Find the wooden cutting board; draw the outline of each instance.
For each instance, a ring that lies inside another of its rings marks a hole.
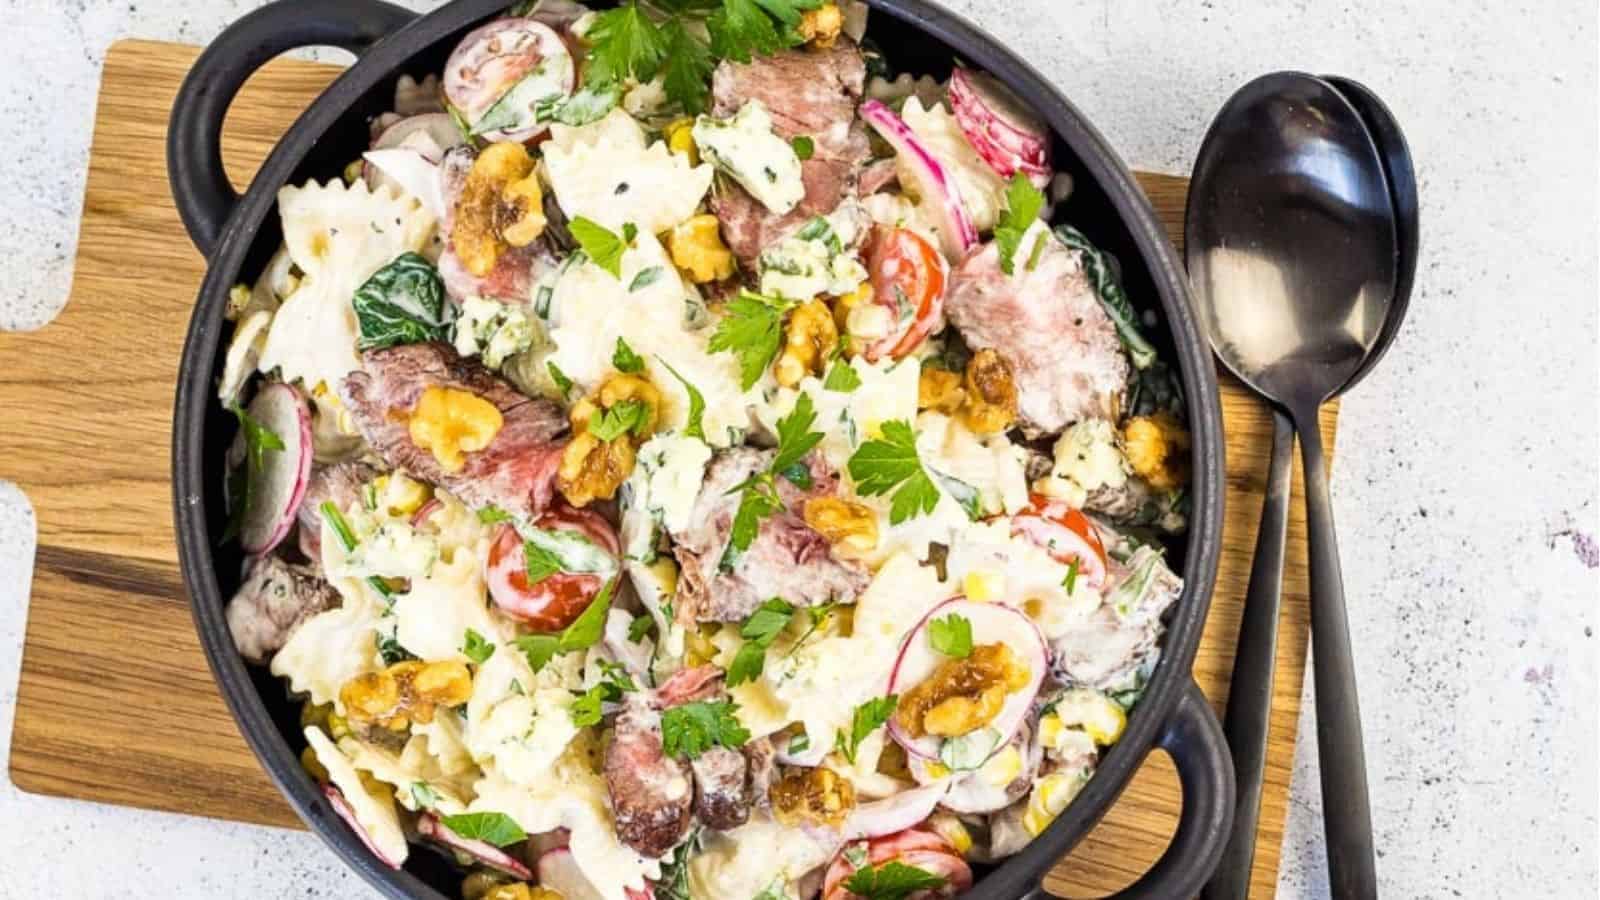
[[[25,791],[281,826],[300,827],[241,739],[216,691],[191,624],[178,567],[170,511],[169,465],[170,413],[181,345],[203,268],[169,199],[164,156],[166,121],[173,96],[198,49],[149,41],[122,41],[106,55],[71,299],[57,320],[36,333],[0,334],[0,477],[20,484],[38,512],[38,547],[10,760],[11,777]],[[1227,515],[1219,584],[1194,670],[1198,683],[1220,712],[1224,701],[1261,501],[1272,424],[1267,410],[1226,377],[1221,387],[1227,438]],[[1166,755],[1155,752],[1100,827],[1055,869],[1048,886],[1069,896],[1095,896],[1124,886],[1153,862],[1174,830],[1182,798]],[[1285,816],[1308,628],[1303,519],[1297,511],[1290,525],[1285,614],[1254,885],[1257,898],[1273,895]],[[256,76],[236,101],[223,140],[227,166],[241,188],[295,116],[338,71],[329,66],[279,59]],[[1186,181],[1168,176],[1139,176],[1175,241],[1180,239]],[[1335,413],[1329,409],[1322,426],[1331,447]]]

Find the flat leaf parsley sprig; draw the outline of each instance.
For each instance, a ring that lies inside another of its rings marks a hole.
[[[803,462],[804,457],[822,440],[824,435],[810,429],[817,417],[810,394],[800,392],[791,413],[777,422],[778,448],[769,467],[729,490],[729,494],[740,493],[740,501],[732,524],[729,543],[720,564],[725,571],[731,569],[741,555],[750,547],[758,533],[761,521],[782,509],[782,501],[778,494],[775,478],[781,475],[805,490],[810,488],[810,472]]]
[[[719,59],[749,62],[753,55],[769,55],[805,42],[799,30],[803,12],[820,8],[825,0],[656,0],[648,5],[633,0],[598,14],[584,38],[591,45],[585,85],[616,84],[629,77],[645,83],[661,74],[666,98],[679,104],[687,114],[697,114],[705,110],[711,75]],[[698,36],[702,24],[709,43]]]

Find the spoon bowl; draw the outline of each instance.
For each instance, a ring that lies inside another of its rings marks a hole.
[[[1193,175],[1186,230],[1189,269],[1201,315],[1219,357],[1237,377],[1270,400],[1289,408],[1322,402],[1352,380],[1377,341],[1398,277],[1395,217],[1383,161],[1356,107],[1328,82],[1301,73],[1276,73],[1253,81],[1233,96],[1214,122]]]

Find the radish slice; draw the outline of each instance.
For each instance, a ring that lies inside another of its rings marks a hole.
[[[358,837],[370,852],[384,864],[398,871],[401,867],[401,863],[385,855],[360,823],[353,809],[338,788],[331,784],[323,784],[323,792],[336,813]]]
[[[536,866],[539,885],[557,891],[564,900],[605,900],[579,868],[569,848],[562,847],[548,851],[540,856]],[[630,895],[636,894],[635,889],[627,889]]]
[[[903,791],[882,799],[857,806],[842,827],[843,836],[848,840],[882,836],[914,827],[927,819],[949,790],[950,782],[945,780],[922,787]]]
[[[912,829],[872,839],[864,844],[848,844],[836,854],[827,867],[822,894],[823,900],[849,900],[856,897],[844,888],[844,883],[861,867],[879,867],[893,860],[919,868],[946,879],[947,884],[931,893],[917,895],[924,897],[941,897],[960,892],[972,884],[971,869],[942,837],[924,829]]]
[[[483,864],[513,877],[524,880],[533,879],[534,872],[520,861],[488,842],[463,838],[442,823],[434,813],[426,812],[417,820],[417,830],[420,835],[436,843],[469,856]]]
[[[371,149],[378,150],[405,148],[416,150],[431,162],[436,163],[441,161],[445,152],[454,147],[464,144],[465,138],[447,113],[427,113],[407,117],[386,128],[374,142]]]
[[[1053,175],[1050,140],[1046,128],[1019,99],[997,80],[985,74],[957,68],[949,81],[949,96],[958,125],[978,155],[998,174],[1008,179],[1020,171],[1038,188],[1045,188]]]
[[[955,613],[970,621],[974,645],[1003,643],[1018,653],[1029,670],[1029,680],[1024,689],[1008,694],[1000,713],[988,725],[1008,741],[1026,721],[1032,702],[1040,687],[1048,666],[1048,648],[1036,625],[1022,611],[996,603],[982,603],[956,598],[937,606],[923,618],[902,643],[890,680],[890,693],[902,695],[926,679],[948,658],[933,649],[927,635],[929,622]],[[930,761],[938,759],[942,738],[932,735],[913,738],[900,725],[897,717],[891,717],[888,726],[892,737],[913,757]]]
[[[421,525],[433,512],[442,507],[442,503],[436,498],[430,498],[417,509],[411,517],[410,524],[414,527]]]
[[[558,105],[572,94],[576,81],[572,56],[558,34],[546,24],[527,18],[504,18],[486,24],[464,38],[446,62],[442,85],[447,99],[470,123],[475,134],[491,141],[527,141],[546,131],[553,105]]]
[[[966,211],[957,186],[941,164],[921,142],[901,118],[884,104],[875,100],[868,100],[861,105],[861,117],[876,130],[907,165],[902,172],[902,181],[912,182],[904,185],[924,201],[925,206],[933,215],[943,251],[949,260],[958,261],[965,258],[969,249],[978,243],[978,233]]]
[[[298,390],[287,384],[276,382],[262,388],[248,408],[249,417],[279,438],[283,445],[281,450],[266,449],[262,452],[259,470],[247,472],[255,481],[250,485],[249,506],[244,512],[239,534],[242,549],[248,554],[259,555],[271,551],[288,535],[309,482],[313,458],[310,414]]]

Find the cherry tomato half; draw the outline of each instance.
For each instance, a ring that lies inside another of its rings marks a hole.
[[[942,837],[921,828],[914,828],[871,839],[867,842],[865,866],[877,867],[891,861],[897,861],[945,879],[945,885],[918,896],[949,897],[963,891],[972,884],[972,874],[969,866]],[[846,856],[846,851],[857,844],[852,842],[832,860],[826,872],[822,900],[847,900],[856,896],[843,885],[858,869]]]
[[[898,359],[910,354],[929,336],[941,317],[946,283],[947,263],[937,247],[909,229],[876,226],[872,232],[868,254],[868,267],[870,282],[874,290],[874,303],[888,309],[893,323],[889,334],[867,346],[863,354],[870,363],[887,356]]]
[[[1061,563],[1069,564],[1076,559],[1079,567],[1078,578],[1091,588],[1099,589],[1104,584],[1108,571],[1107,556],[1102,542],[1093,524],[1081,511],[1072,508],[1065,503],[1033,494],[1029,507],[1012,518],[1012,532],[1014,536],[1025,536]]]
[[[540,632],[555,632],[567,627],[592,603],[604,584],[599,574],[557,572],[529,585],[523,537],[508,523],[498,528],[490,548],[485,575],[492,600],[502,613]],[[615,558],[620,552],[620,543],[610,523],[597,513],[559,505],[546,512],[533,525],[541,530],[574,532],[588,538]]]

